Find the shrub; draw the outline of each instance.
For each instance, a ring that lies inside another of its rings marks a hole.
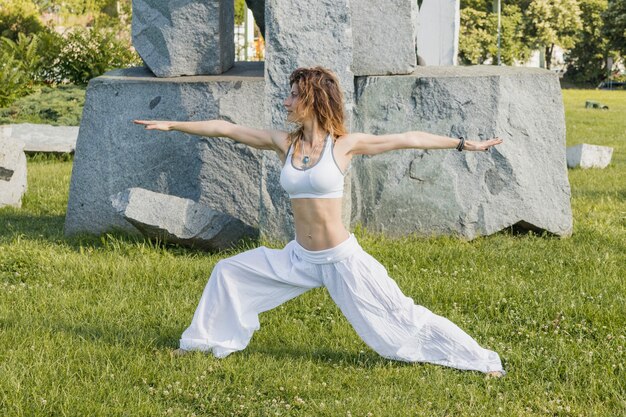
[[[32,89],[32,81],[22,69],[21,63],[11,55],[5,52],[0,53],[0,106],[6,106],[18,98],[28,94]]]
[[[19,123],[39,123],[55,125],[79,126],[85,98],[85,87],[69,85],[63,85],[55,87],[44,87],[34,93],[18,99],[11,105],[5,108],[0,108],[0,124]]]
[[[86,84],[90,79],[98,76],[111,69],[132,66],[141,64],[140,57],[123,42],[118,40],[112,31],[102,30],[78,29],[69,33],[65,39],[54,40],[52,36],[45,42],[61,44],[57,57],[47,54],[47,61],[54,70],[49,76],[56,82],[69,82],[79,84]]]
[[[26,35],[38,33],[46,29],[39,17],[39,13],[36,5],[30,0],[0,0],[0,36],[8,38],[12,40],[17,40],[20,33]]]
[[[21,69],[29,80],[36,81],[39,79],[39,74],[41,58],[38,52],[39,50],[39,38],[35,35],[27,36],[21,33],[20,33],[15,41],[8,38],[0,38],[0,51],[5,52],[12,56],[15,60],[19,61]]]
[[[8,38],[0,38],[0,106],[6,106],[18,98],[28,94],[32,91],[35,85],[36,74],[38,72],[40,59],[37,53],[37,39],[35,35],[28,37],[20,33],[16,42]]]

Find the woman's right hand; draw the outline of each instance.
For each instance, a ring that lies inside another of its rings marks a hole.
[[[132,121],[136,124],[143,125],[146,130],[153,130],[168,131],[173,130],[173,126],[175,122],[169,121],[155,121],[137,120]]]

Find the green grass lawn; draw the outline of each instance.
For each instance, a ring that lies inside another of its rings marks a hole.
[[[323,288],[315,290],[261,316],[261,328],[247,350],[221,360],[199,353],[174,359],[169,356],[192,315],[213,265],[228,254],[213,255],[115,236],[65,240],[62,231],[72,162],[43,158],[29,160],[29,187],[22,209],[0,208],[0,416],[202,416],[449,416],[455,415],[480,416],[626,416],[626,92],[564,90],[569,145],[584,142],[615,147],[612,165],[605,170],[569,170],[575,223],[573,237],[565,239],[544,236],[499,234],[469,242],[446,238],[392,240],[357,230],[361,245],[387,267],[405,293],[437,313],[446,316],[503,358],[508,375],[500,380],[486,379],[482,374],[420,364],[397,363],[380,358],[361,342]],[[609,111],[583,109],[586,98],[609,104]]]

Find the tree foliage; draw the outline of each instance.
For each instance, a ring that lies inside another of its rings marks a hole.
[[[567,78],[575,82],[590,83],[596,84],[606,77],[608,70],[606,67],[607,58],[611,54],[608,40],[603,35],[604,24],[603,13],[607,8],[608,0],[580,0],[580,4],[582,24],[582,28],[577,35],[576,42],[573,48],[569,50],[566,56],[566,62],[568,66],[566,74]]]
[[[603,14],[604,23],[603,34],[606,37],[610,47],[620,53],[622,58],[626,59],[626,0],[609,0],[607,8]]]
[[[530,4],[526,12],[527,24],[527,32],[531,41],[536,47],[545,48],[546,64],[546,68],[550,69],[553,49],[557,45],[565,49],[572,48],[575,44],[577,33],[582,28],[581,13],[577,0],[533,0]]]
[[[246,11],[247,11],[247,7],[245,1],[246,0],[235,0],[234,3],[234,16],[235,24],[237,25],[241,25],[244,23]]]
[[[488,13],[468,7],[461,10],[461,21],[459,37],[459,61],[465,64],[482,64],[492,55],[496,40],[495,41],[494,31],[491,19],[488,18]]]
[[[475,9],[470,7],[466,7],[461,10],[461,24],[459,44],[459,60],[466,64],[481,64],[490,59],[493,63],[497,63],[497,14]],[[530,54],[530,49],[526,44],[523,16],[518,6],[514,5],[505,5],[502,11],[501,22],[501,58],[503,63],[511,65],[518,61],[525,61]]]

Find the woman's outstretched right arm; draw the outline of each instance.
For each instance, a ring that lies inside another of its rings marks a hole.
[[[156,121],[134,120],[134,123],[144,126],[146,130],[178,131],[195,135],[213,137],[227,137],[236,141],[258,149],[274,150],[282,154],[286,153],[287,147],[287,133],[283,131],[257,129],[239,125],[223,120],[197,121]]]

